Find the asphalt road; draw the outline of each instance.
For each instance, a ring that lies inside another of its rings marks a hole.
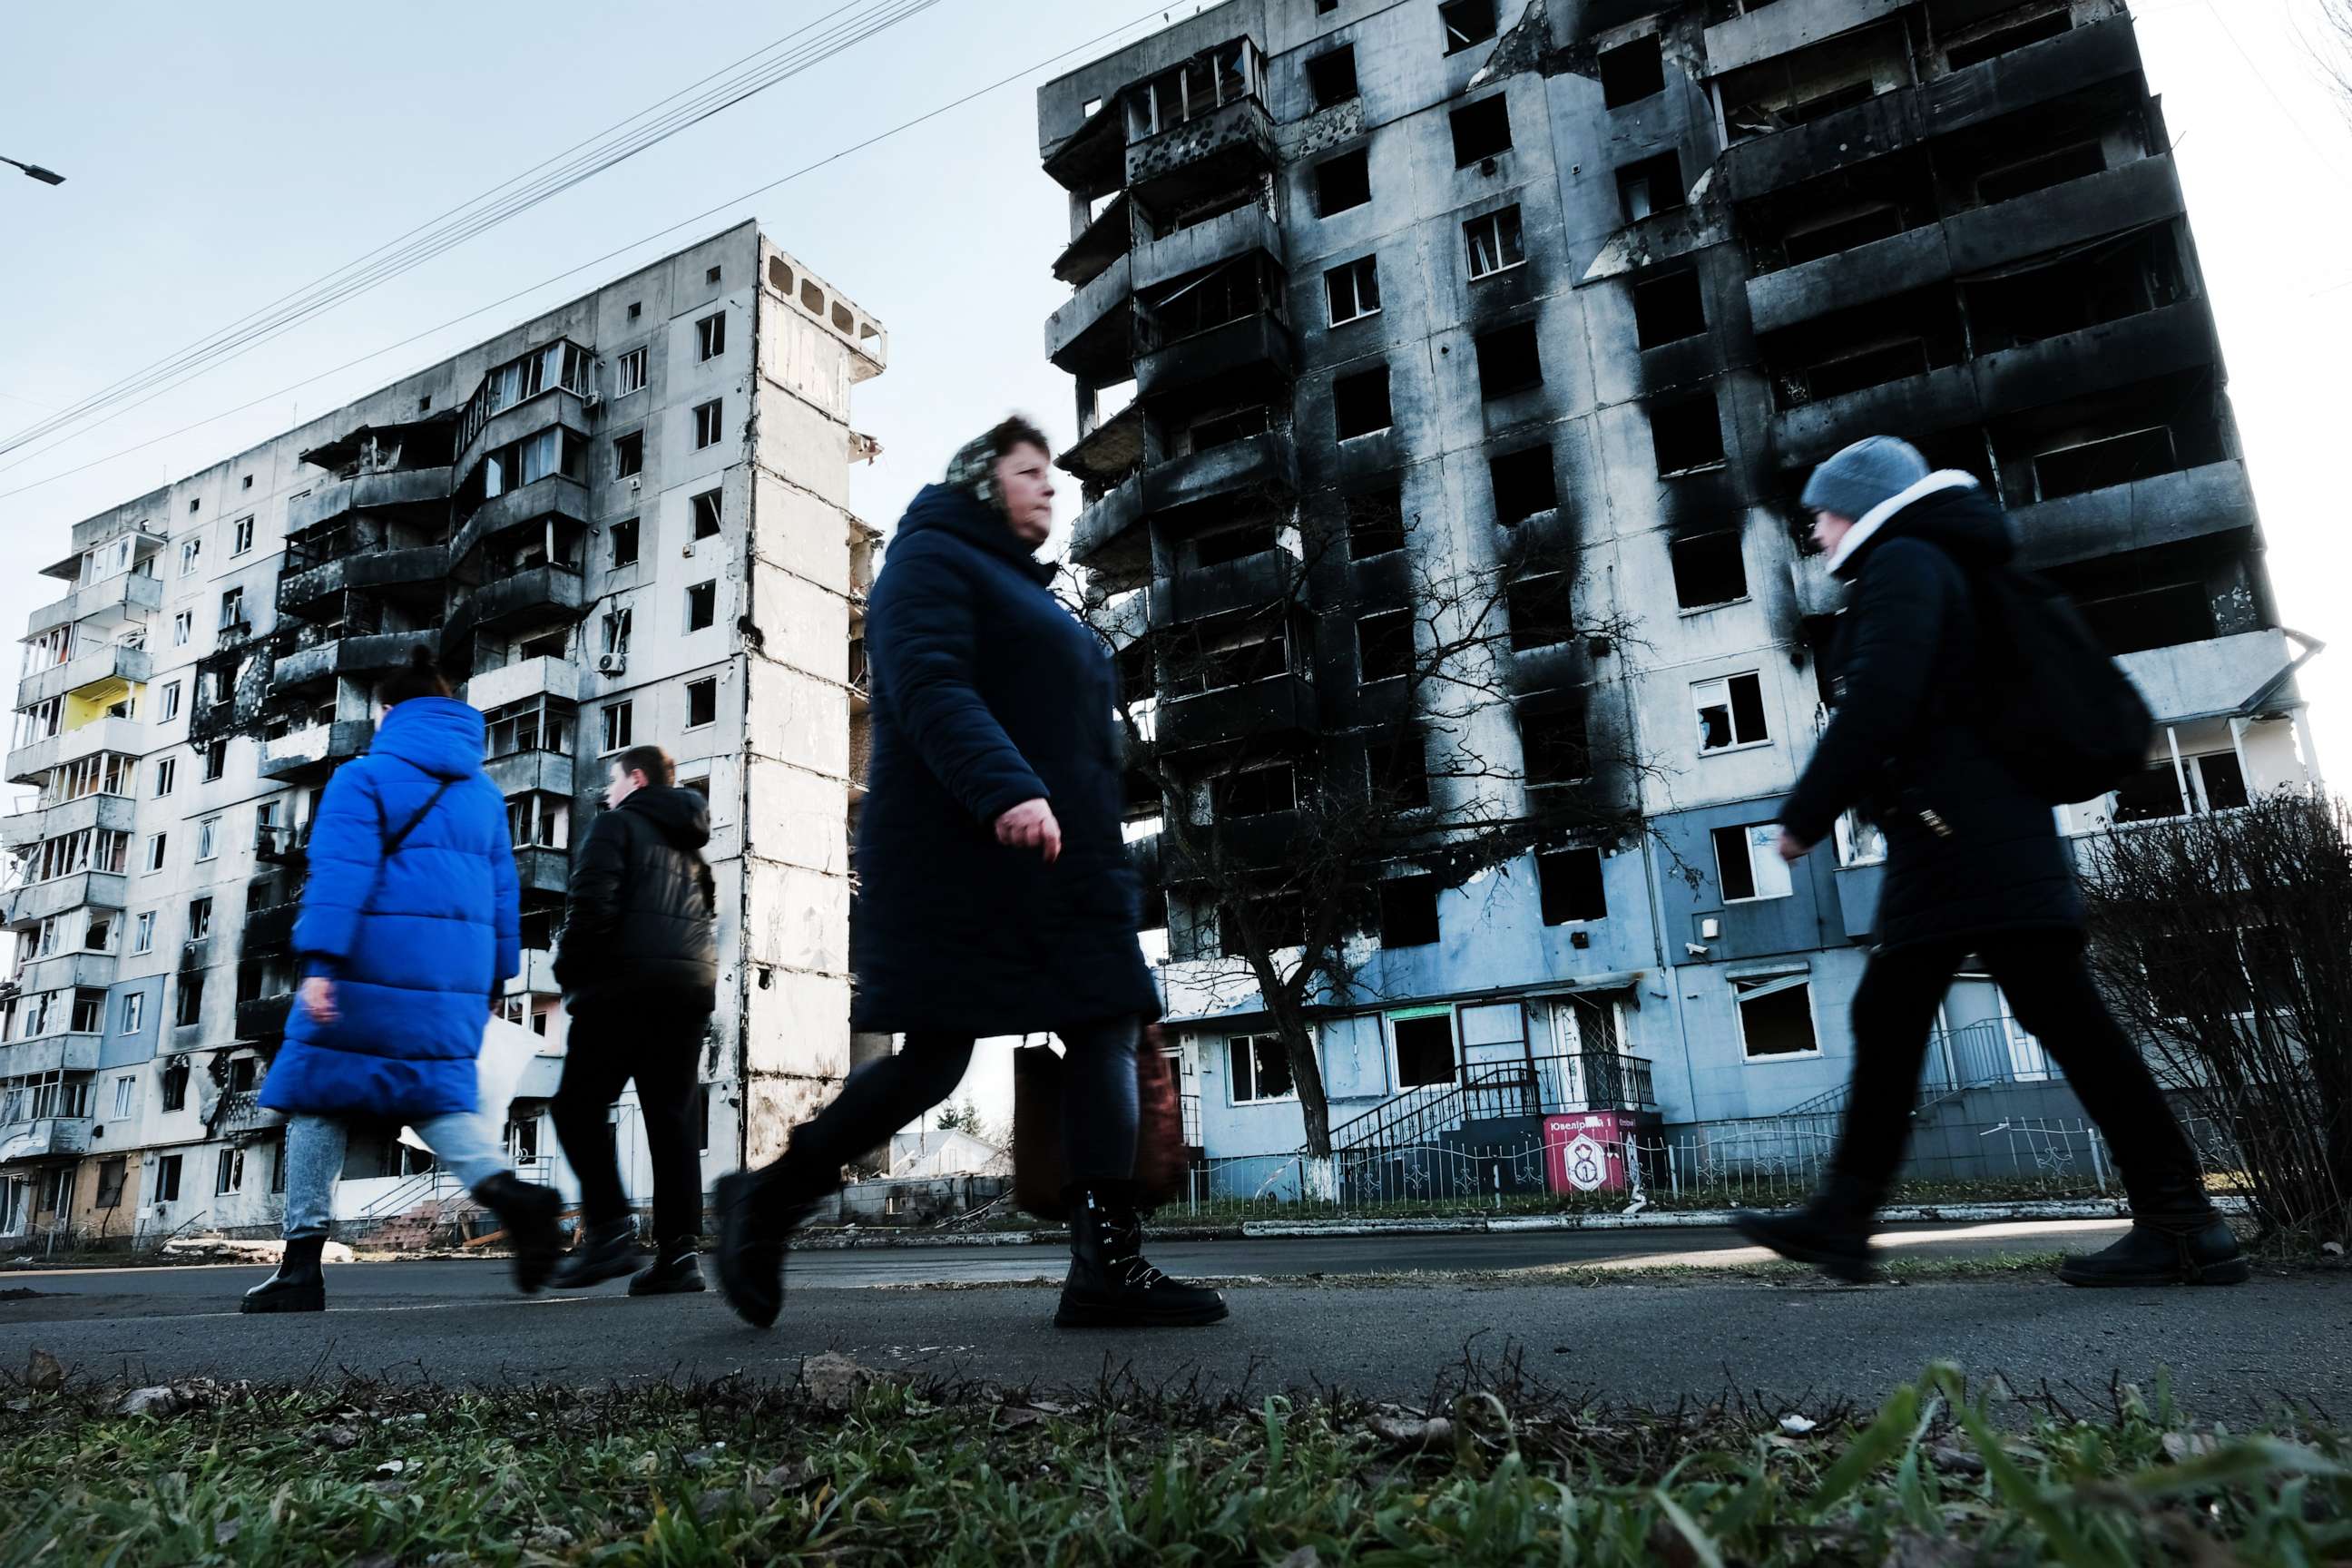
[[[1045,1247],[800,1253],[783,1321],[764,1334],[739,1324],[714,1295],[632,1301],[614,1285],[591,1294],[517,1299],[506,1293],[503,1264],[467,1261],[351,1265],[329,1269],[330,1312],[319,1316],[241,1318],[235,1297],[268,1271],[250,1267],[0,1272],[0,1365],[22,1366],[36,1347],[91,1375],[145,1381],[195,1375],[285,1381],[349,1373],[445,1382],[603,1384],[615,1380],[728,1375],[791,1379],[805,1355],[836,1350],[872,1366],[1073,1390],[1118,1371],[1153,1384],[1200,1378],[1213,1387],[1339,1385],[1385,1396],[1417,1398],[1469,1356],[1516,1356],[1545,1381],[1653,1402],[1739,1390],[1872,1399],[1937,1358],[2034,1384],[2104,1390],[2114,1374],[2147,1383],[2164,1366],[2192,1412],[2240,1421],[2291,1398],[2352,1412],[2352,1285],[2325,1278],[2263,1279],[2242,1289],[2085,1292],[2038,1279],[1849,1288],[1740,1280],[1575,1286],[1546,1271],[1610,1263],[1636,1266],[1749,1257],[1723,1233],[1653,1232],[1207,1243],[1154,1249],[1164,1268],[1231,1279],[1232,1320],[1206,1330],[1110,1336],[1054,1331],[1052,1287],[1012,1282],[1058,1275],[1060,1259]],[[1890,1238],[1924,1255],[2103,1246],[2116,1224],[1922,1228]]]

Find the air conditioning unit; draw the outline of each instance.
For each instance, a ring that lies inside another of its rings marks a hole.
[[[625,672],[626,663],[625,654],[607,653],[600,656],[597,661],[597,668],[600,675],[617,676]]]
[[[583,395],[582,402],[583,410],[593,411],[600,407],[603,400],[602,394],[592,391]]]

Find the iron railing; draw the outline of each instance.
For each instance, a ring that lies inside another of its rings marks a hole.
[[[1459,1079],[1409,1090],[1330,1130],[1333,1152],[1423,1143],[1474,1120],[1539,1116],[1573,1110],[1647,1109],[1655,1106],[1650,1061],[1617,1053],[1582,1052],[1494,1063],[1474,1068]]]

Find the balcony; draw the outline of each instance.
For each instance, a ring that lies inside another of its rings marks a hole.
[[[2297,656],[2289,647],[2290,632],[2276,628],[2240,634],[2126,655],[2116,661],[2140,691],[2159,723],[2180,723],[2200,719],[2242,716],[2257,712],[2272,701],[2294,701],[2282,694],[2283,683]]]
[[[534,845],[515,847],[514,853],[520,886],[523,891],[562,896],[568,891],[570,865],[568,850]]]
[[[570,660],[547,656],[521,660],[493,669],[477,671],[467,684],[464,696],[470,705],[485,711],[542,695],[576,702],[580,697],[581,675],[580,668]]]
[[[592,513],[588,486],[577,479],[558,472],[482,501],[457,529],[449,544],[447,559],[452,569],[464,565],[488,540],[511,530],[552,516],[585,524]]]
[[[1139,290],[1255,253],[1263,253],[1280,265],[1286,260],[1282,228],[1263,203],[1252,200],[1230,211],[1166,235],[1139,242],[1134,250],[1134,286]]]
[[[1708,76],[1721,75],[1807,47],[1817,42],[1851,30],[1870,20],[1900,10],[1909,0],[1778,0],[1777,4],[1706,28],[1704,36],[1706,67]]]
[[[321,685],[333,679],[373,679],[407,668],[413,649],[420,644],[437,650],[441,638],[440,631],[430,628],[417,631],[352,636],[299,649],[276,659],[271,677],[271,689],[277,692]]]
[[[1126,151],[1127,185],[1133,197],[1149,210],[1176,211],[1223,190],[1238,187],[1276,167],[1276,155],[1273,122],[1265,104],[1254,96],[1243,97],[1129,144]]]
[[[7,894],[5,917],[0,917],[0,922],[16,928],[88,906],[118,910],[126,907],[128,880],[124,874],[98,871],[84,871],[15,889]]]
[[[92,828],[123,832],[131,831],[135,819],[136,803],[128,795],[91,795],[49,806],[27,808],[0,821],[0,849],[17,850],[49,837],[60,837]]]
[[[1737,144],[1726,152],[1717,164],[1721,188],[1735,204],[1948,133],[2027,110],[2141,68],[2131,18],[2121,16],[2084,26],[1912,88],[1890,92],[1816,121]]]
[[[94,1118],[47,1118],[12,1122],[0,1127],[0,1164],[77,1155],[87,1152]]]
[[[452,641],[457,640],[460,626],[472,628],[499,626],[524,619],[538,620],[561,616],[578,616],[586,604],[582,574],[577,568],[549,563],[530,568],[481,584],[450,617]]]
[[[1162,884],[1171,888],[1195,885],[1212,879],[1212,867],[1232,873],[1268,870],[1283,865],[1299,831],[1299,814],[1295,811],[1284,811],[1193,826],[1196,842],[1188,853],[1178,832],[1167,831],[1159,836],[1158,872]]]
[[[485,764],[487,774],[501,795],[509,797],[524,793],[541,793],[569,797],[573,794],[574,763],[570,752],[530,750],[490,758]]]
[[[1286,499],[1297,493],[1298,475],[1295,445],[1287,430],[1267,431],[1156,464],[1142,476],[1140,500],[1144,513],[1155,516],[1209,501],[1252,498]]]
[[[267,741],[258,770],[262,777],[280,782],[307,782],[323,778],[339,763],[363,753],[372,741],[373,727],[372,721],[359,720],[311,725]]]
[[[1106,557],[1119,542],[1129,537],[1144,517],[1141,510],[1142,476],[1138,474],[1100,496],[1080,513],[1074,525],[1070,547],[1071,558],[1083,564],[1092,564],[1097,557]],[[1138,561],[1127,563],[1149,570],[1148,540],[1138,539],[1142,547]]]
[[[249,909],[245,921],[239,956],[246,959],[282,955],[291,952],[293,931],[300,909],[299,898],[290,898],[281,902]]]
[[[1277,734],[1310,732],[1318,721],[1314,685],[1303,676],[1294,673],[1186,696],[1162,698],[1156,714],[1156,743],[1164,752],[1216,750]]]
[[[1215,565],[1182,571],[1156,586],[1151,595],[1152,626],[1159,630],[1236,611],[1268,608],[1288,602],[1303,579],[1303,563],[1291,552],[1277,547]]]
[[[1081,437],[1077,443],[1055,460],[1060,468],[1087,485],[1110,487],[1126,479],[1142,462],[1146,436],[1140,402],[1132,402]]]
[[[1137,399],[1208,382],[1244,377],[1260,385],[1269,374],[1286,383],[1296,376],[1297,349],[1288,327],[1270,313],[1259,311],[1139,353],[1133,363]]]
[[[151,731],[135,720],[109,717],[96,720],[47,738],[12,749],[8,755],[9,783],[39,785],[54,769],[104,751],[136,757],[147,751]]]
[[[461,479],[470,475],[485,455],[551,428],[567,429],[585,443],[590,436],[590,417],[583,395],[568,387],[555,386],[486,416],[459,450],[453,472]]]
[[[26,676],[20,682],[16,703],[19,709],[32,707],[59,697],[84,693],[91,688],[111,683],[143,684],[150,679],[152,660],[146,649],[113,645],[78,656],[58,666]]]
[[[2148,548],[2220,533],[2255,529],[2259,521],[2244,463],[2234,458],[2011,510],[2009,520],[2020,547],[2020,564],[2039,571],[2105,554]]]
[[[235,1012],[236,1038],[241,1043],[271,1044],[282,1037],[291,1009],[293,995],[289,993],[237,1002]]]
[[[278,607],[283,613],[331,623],[341,617],[343,595],[351,590],[381,593],[412,590],[408,597],[437,604],[450,565],[446,546],[438,544],[392,549],[378,548],[324,563],[280,578],[278,587]]]
[[[1653,1110],[1656,1109],[1651,1060],[1619,1053],[1580,1052],[1550,1058],[1539,1058],[1538,1065],[1553,1081],[1547,1085],[1546,1100],[1556,1098],[1562,1110]]]
[[[1078,289],[1075,296],[1048,318],[1045,331],[1046,357],[1059,369],[1094,385],[1112,384],[1123,380],[1132,355],[1135,315],[1130,264],[1123,256]]]
[[[287,532],[295,535],[354,512],[442,508],[451,495],[456,470],[446,466],[360,474],[320,488],[309,495],[288,503]]]
[[[528,993],[544,995],[560,994],[562,990],[554,976],[554,953],[551,950],[526,948],[521,953],[521,972],[507,983],[506,994]]]
[[[96,1071],[100,1063],[104,1037],[97,1032],[59,1032],[0,1046],[0,1079],[34,1077],[51,1073]]]
[[[1052,269],[1055,278],[1075,289],[1085,287],[1111,265],[1128,256],[1132,237],[1133,205],[1123,191],[1105,206],[1057,258]]]
[[[1045,174],[1069,191],[1097,193],[1118,182],[1121,173],[1122,118],[1114,104],[1107,100],[1096,112],[1081,121],[1076,129],[1056,145],[1044,152],[1042,162]]]
[[[310,824],[307,823],[299,827],[278,824],[257,824],[254,856],[258,864],[283,866],[299,866],[306,862]]]
[[[20,984],[26,994],[68,989],[88,988],[102,989],[114,983],[119,961],[114,953],[104,952],[69,952],[30,960],[21,972]]]
[[[163,586],[160,578],[137,572],[127,572],[77,591],[36,610],[28,619],[26,637],[28,640],[62,625],[89,625],[94,629],[109,629],[145,622],[152,617],[163,603]]]
[[[259,1090],[245,1089],[224,1095],[216,1104],[208,1124],[210,1131],[216,1137],[240,1137],[269,1131],[281,1124],[285,1119],[283,1113],[263,1108],[259,1102]]]

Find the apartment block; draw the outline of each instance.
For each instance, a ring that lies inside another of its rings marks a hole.
[[[2074,595],[2163,721],[2146,774],[2114,798],[2062,813],[2064,829],[2210,809],[2312,776],[2313,749],[2294,674],[2311,648],[2278,621],[2214,326],[2164,122],[2120,0],[1229,0],[1045,86],[1038,95],[1043,170],[1068,192],[1071,238],[1054,268],[1074,293],[1045,326],[1047,355],[1076,380],[1080,439],[1058,459],[1085,490],[1072,552],[1148,717],[1145,746],[1175,791],[1137,785],[1132,830],[1165,931],[1171,1019],[1211,1158],[1289,1152],[1303,1137],[1296,1089],[1200,868],[1165,847],[1171,819],[1215,827],[1221,860],[1281,878],[1304,854],[1305,805],[1406,781],[1434,830],[1387,862],[1368,851],[1350,981],[1309,997],[1337,1144],[1458,1136],[1495,1104],[1702,1125],[1825,1104],[1851,1069],[1847,1006],[1864,962],[1884,847],[1858,821],[1796,868],[1771,854],[1771,820],[1824,721],[1826,644],[1842,594],[1806,550],[1796,497],[1811,465],[1856,437],[1895,433],[1980,479],[2009,510],[2025,561]],[[2063,1089],[1988,979],[1953,988],[1938,1044],[1955,1076]],[[1521,830],[1524,852],[1458,886],[1420,875],[1446,823]],[[1444,654],[1460,582],[1492,585],[1450,682],[1405,679],[1418,655]],[[1580,836],[1570,802],[1639,811],[1640,833]]]
[[[6,775],[22,798],[0,831],[11,858],[2,911],[17,946],[0,1019],[0,1237],[132,1237],[274,1224],[281,1208],[280,1120],[257,1103],[299,976],[291,946],[311,814],[336,766],[366,750],[382,710],[377,688],[421,639],[489,723],[486,768],[507,798],[523,902],[524,966],[499,1003],[506,1017],[541,1037],[506,1117],[509,1152],[535,1180],[568,1184],[545,1109],[560,1074],[566,1018],[552,974],[572,846],[599,809],[614,752],[656,742],[711,804],[721,971],[718,1005],[701,1063],[707,1174],[763,1159],[848,1069],[847,857],[863,597],[877,535],[847,510],[848,467],[876,448],[849,425],[852,389],[887,366],[887,334],[870,315],[746,224],[715,236],[255,447],[74,526],[70,550],[48,569],[64,595],[32,616]],[[380,1137],[355,1140],[338,1217],[377,1218],[415,1196],[422,1155]],[[624,1101],[616,1132],[636,1194],[650,1191],[634,1100]]]

